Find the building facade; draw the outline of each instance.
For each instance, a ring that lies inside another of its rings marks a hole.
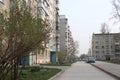
[[[28,6],[31,8],[33,16],[37,16],[37,14],[41,14],[41,15],[43,19],[46,18],[49,20],[50,26],[52,31],[51,31],[50,35],[50,39],[49,43],[48,43],[46,48],[44,52],[44,54],[41,50],[37,49],[29,54],[27,59],[29,59],[29,64],[31,65],[33,64],[46,63],[50,62],[50,56],[51,58],[50,54],[53,52],[56,53],[56,50],[59,50],[59,46],[58,44],[56,48],[56,42],[57,44],[56,39],[56,32],[57,34],[56,29],[57,26],[58,28],[57,22],[58,24],[58,18],[56,17],[59,17],[58,14],[59,16],[58,11],[59,11],[58,6],[58,0],[25,0]],[[9,9],[12,4],[12,0],[0,0],[0,11],[6,10],[10,10]],[[40,13],[38,13],[38,8],[40,11]]]
[[[72,31],[71,33],[70,26],[68,24],[68,20],[65,15],[60,15],[60,32],[59,30],[60,34],[60,51],[65,51],[67,54],[66,60],[70,60],[73,55],[74,57],[75,52],[74,51],[74,41],[72,35]]]
[[[50,34],[50,40],[48,45],[47,43],[47,46],[44,52],[45,53],[40,53],[42,52],[38,49],[34,52],[30,53],[33,54],[34,54],[34,56],[32,55],[30,59],[32,60],[30,60],[31,64],[30,62],[31,66],[33,64],[38,64],[43,63],[41,64],[52,62],[50,61],[55,61],[56,63],[56,51],[58,48],[58,44],[56,48],[56,34],[57,36],[56,32],[57,34],[56,29],[57,26],[58,28],[58,21],[57,23],[58,19],[59,18],[57,18],[59,14],[58,13],[58,0],[38,0],[37,2],[37,6],[41,11],[42,18],[47,18],[49,20],[50,26],[52,30]]]
[[[64,16],[66,15],[60,15],[60,51],[65,51],[67,54],[68,48],[67,49],[68,45],[67,46],[68,42],[68,33],[67,35],[68,31],[68,19]]]
[[[120,59],[120,33],[105,33],[103,34],[93,34],[92,39],[92,55],[98,60],[107,60],[116,59]]]

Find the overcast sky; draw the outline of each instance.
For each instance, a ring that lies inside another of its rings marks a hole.
[[[75,41],[79,41],[79,48],[80,54],[85,53],[89,52],[88,51],[88,49],[90,45],[90,40],[92,36],[92,33],[100,33],[100,27],[103,22],[107,23],[107,25],[108,23],[111,29],[111,32],[120,32],[119,28],[117,26],[113,25],[111,24],[113,24],[111,20],[109,19],[112,18],[113,7],[111,1],[112,0],[60,0],[59,5],[60,10],[60,14],[65,15],[68,19],[68,23],[71,27],[72,34]]]

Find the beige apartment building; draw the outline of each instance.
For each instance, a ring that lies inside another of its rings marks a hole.
[[[98,60],[109,60],[116,59],[120,59],[120,33],[106,33],[102,34],[93,34],[92,39],[92,56],[93,56]]]
[[[68,30],[68,34],[67,32],[68,36],[68,58],[67,56],[68,60],[72,60],[73,57],[74,59],[75,54],[75,50],[74,52],[75,48],[75,43],[73,39],[72,33],[70,27],[69,25]]]
[[[68,20],[65,15],[60,15],[60,51],[64,51],[68,54],[67,55],[66,59],[69,60],[71,57],[72,56],[75,54],[74,51],[74,41],[72,35],[72,31],[71,33],[70,26],[68,24]]]
[[[46,18],[48,19],[50,23],[50,28],[51,26],[52,30],[50,37],[50,42],[51,43],[47,44],[47,46],[43,54],[40,53],[42,52],[38,49],[37,49],[33,52],[30,53],[29,58],[29,63],[30,65],[35,64],[46,63],[50,62],[50,53],[52,52],[56,52],[56,24],[57,26],[56,20],[58,16],[58,0],[26,0],[28,6],[30,6],[32,10],[33,15],[36,16],[38,14],[37,9],[40,9],[41,11],[40,15],[41,14],[43,19]],[[11,5],[11,4],[10,0],[0,0],[0,11],[8,9],[6,10],[9,10],[9,8]]]
[[[34,56],[31,56],[30,60],[31,59],[30,63],[31,62],[30,64],[33,64],[38,63],[36,64],[45,63],[49,63],[50,61],[50,56],[51,52],[56,52],[56,24],[57,26],[56,21],[56,19],[57,15],[56,17],[58,5],[58,0],[42,0],[39,2],[37,2],[37,6],[41,9],[41,14],[43,18],[46,17],[49,19],[51,28],[52,28],[52,31],[50,35],[50,41],[48,45],[47,44],[47,48],[44,53],[45,54],[40,54],[38,50],[33,53],[38,55]]]
[[[51,26],[52,30],[50,34],[50,40],[48,45],[47,43],[47,46],[44,52],[45,53],[40,53],[42,52],[38,49],[35,51],[30,53],[30,65],[36,64],[40,64],[40,63],[44,64],[45,63],[49,63],[50,61],[50,56],[51,52],[56,52],[56,27],[57,23],[56,22],[58,15],[57,16],[58,12],[58,0],[36,0],[38,1],[32,0],[27,0],[27,3],[32,7],[33,11],[34,15],[35,14],[37,13],[37,9],[40,9],[41,11],[40,15],[41,14],[43,19],[46,18],[48,19],[50,23],[50,28]]]

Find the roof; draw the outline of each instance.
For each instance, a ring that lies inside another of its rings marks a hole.
[[[120,33],[100,33],[94,34],[93,32],[93,35],[120,35]]]

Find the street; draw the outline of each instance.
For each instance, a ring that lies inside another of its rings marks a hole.
[[[67,70],[57,77],[52,80],[118,80],[113,77],[105,73],[98,69],[87,63],[83,62],[77,62],[75,63],[69,68]]]

